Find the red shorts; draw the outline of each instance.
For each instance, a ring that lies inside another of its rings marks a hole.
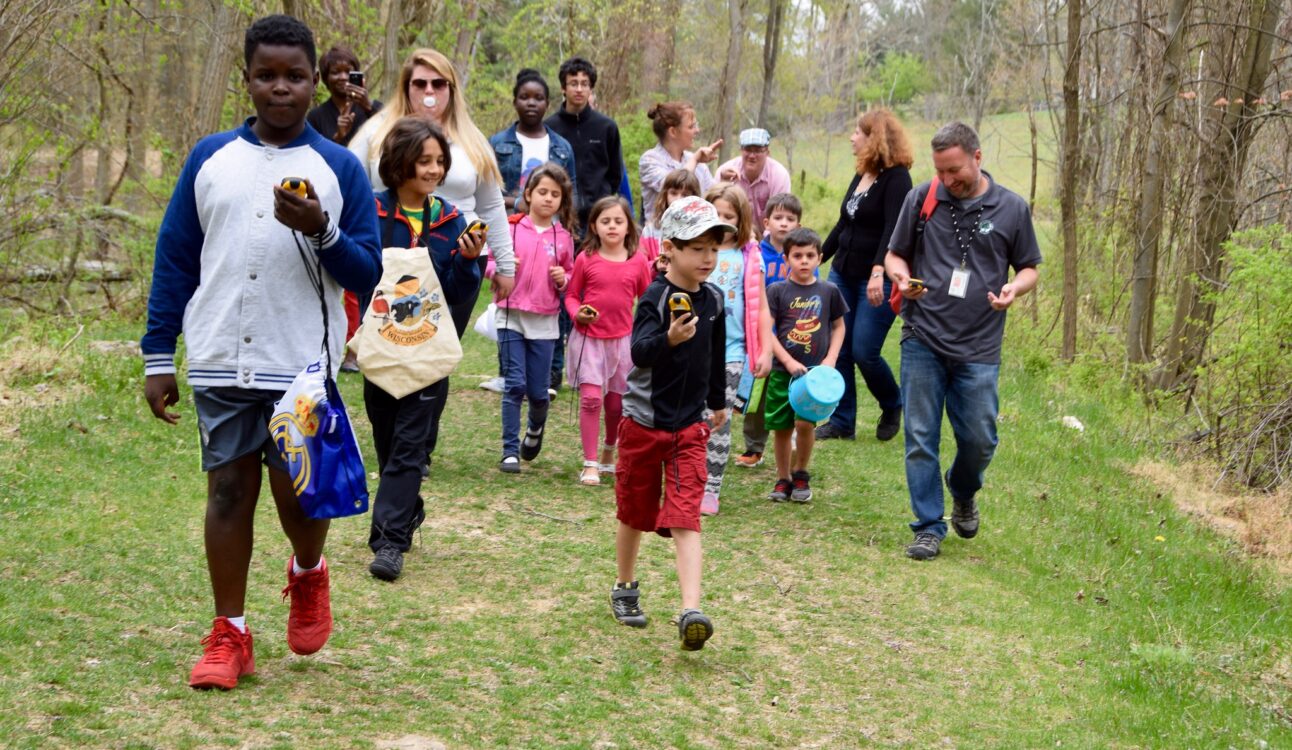
[[[671,529],[678,528],[700,532],[700,506],[707,477],[706,452],[710,429],[705,421],[698,422],[676,432],[647,428],[625,416],[619,429],[615,492],[617,503],[617,519],[634,530],[656,532],[663,536],[671,536]],[[661,507],[661,484],[663,491],[663,502]]]

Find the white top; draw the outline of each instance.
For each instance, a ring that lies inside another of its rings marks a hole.
[[[541,138],[532,138],[524,135],[517,131],[516,137],[522,148],[521,185],[524,185],[529,173],[549,160],[550,148],[550,136],[545,132]]]
[[[440,187],[435,194],[456,207],[468,221],[478,218],[488,224],[487,243],[489,252],[494,256],[499,275],[515,276],[514,255],[502,193],[499,185],[491,180],[482,179],[460,144],[450,142],[451,167]],[[388,188],[381,180],[379,173],[380,149],[372,147],[372,136],[384,121],[389,109],[384,109],[365,123],[347,147],[357,156],[365,168],[374,191],[383,191]]]

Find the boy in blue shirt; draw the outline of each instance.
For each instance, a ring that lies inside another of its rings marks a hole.
[[[159,231],[143,351],[146,375],[145,397],[155,417],[175,425],[181,416],[166,409],[179,401],[174,357],[178,335],[184,335],[208,490],[205,523],[205,547],[215,603],[216,619],[188,683],[195,688],[233,688],[240,677],[255,672],[252,639],[243,610],[252,544],[253,520],[265,462],[280,521],[293,547],[284,595],[291,598],[287,629],[288,646],[298,654],[314,653],[326,643],[332,627],[328,571],[322,555],[329,521],[309,519],[298,504],[287,469],[269,436],[268,421],[276,403],[298,372],[318,358],[325,330],[332,361],[340,363],[346,327],[341,288],[366,293],[379,281],[381,252],[374,201],[363,168],[345,148],[327,141],[305,123],[318,79],[312,31],[296,18],[278,15],[259,19],[246,31],[244,80],[257,114],[235,130],[203,137],[187,157]],[[305,198],[279,186],[286,176],[307,179]],[[308,273],[321,263],[322,301]]]

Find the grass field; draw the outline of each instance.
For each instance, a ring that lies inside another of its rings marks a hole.
[[[831,748],[928,746],[951,748],[1292,748],[1292,591],[1278,570],[1182,515],[1164,492],[1132,473],[1153,445],[1139,404],[1097,360],[1055,365],[1044,336],[1051,310],[1043,284],[1041,324],[1026,313],[1012,316],[1001,379],[1001,446],[982,493],[983,532],[970,543],[951,537],[938,560],[918,564],[902,557],[909,519],[900,442],[826,443],[814,458],[815,501],[809,506],[774,505],[764,499],[772,471],[729,469],[721,516],[705,522],[706,606],[718,633],[702,653],[682,653],[670,620],[679,606],[668,543],[646,539],[640,572],[650,627],[640,632],[615,625],[606,600],[613,577],[613,491],[577,487],[577,430],[569,391],[558,397],[544,454],[518,478],[498,473],[498,397],[474,387],[494,369],[491,345],[471,334],[453,391],[432,479],[423,485],[429,514],[397,584],[368,577],[367,516],[334,522],[329,547],[336,629],[327,647],[312,658],[292,655],[284,642],[283,568],[289,552],[268,497],[261,505],[248,605],[259,671],[230,693],[190,691],[185,682],[210,622],[210,594],[201,543],[205,487],[187,390],[179,428],[153,420],[142,400],[142,364],[114,343],[138,340],[141,323],[113,318],[70,323],[0,315],[0,700],[0,746],[139,748]],[[805,223],[828,232],[852,169],[845,132],[798,145],[794,167],[812,174]],[[983,129],[985,165],[1001,183],[1026,196],[1030,172],[1026,116],[990,117]],[[357,377],[340,381],[368,456],[372,456]],[[1043,163],[1037,203],[1042,244],[1049,247],[1049,167]],[[934,127],[915,124],[916,181],[930,175],[925,145]],[[873,424],[876,408],[864,398],[859,425]],[[1085,423],[1084,434],[1060,426],[1066,414]]]
[[[432,479],[423,485],[429,513],[401,580],[391,586],[368,577],[367,516],[334,522],[329,547],[336,629],[327,647],[314,657],[294,657],[284,645],[283,567],[289,553],[268,498],[262,503],[247,612],[257,640],[257,674],[229,693],[190,691],[185,682],[210,619],[210,593],[200,544],[204,493],[190,401],[178,429],[153,420],[142,401],[140,362],[94,342],[137,339],[138,324],[100,321],[73,342],[73,329],[33,324],[0,346],[0,601],[0,745],[17,748],[673,747],[1224,748],[1292,747],[1292,595],[1274,572],[1176,512],[1171,500],[1127,473],[1141,451],[1126,435],[1138,427],[1124,397],[1096,371],[1063,370],[1021,347],[1034,333],[1019,315],[1013,319],[1002,376],[1001,447],[982,495],[983,531],[973,542],[949,539],[939,560],[919,564],[903,558],[908,512],[899,442],[827,443],[816,456],[812,505],[776,505],[762,499],[773,478],[770,469],[729,470],[721,516],[705,522],[706,606],[718,632],[704,652],[682,653],[669,620],[679,606],[668,544],[647,538],[640,575],[651,626],[640,632],[615,625],[606,600],[614,575],[612,490],[576,487],[577,439],[569,391],[558,398],[544,455],[517,478],[498,473],[498,398],[474,387],[493,367],[489,344],[473,334],[455,383]],[[367,448],[367,431],[356,377],[341,381]],[[1067,413],[1086,423],[1084,435],[1059,425]],[[860,423],[875,420],[874,404],[865,404]]]

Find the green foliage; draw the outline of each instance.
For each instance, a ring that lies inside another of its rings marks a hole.
[[[922,57],[913,53],[891,52],[883,55],[878,64],[867,65],[862,79],[856,89],[857,98],[865,102],[889,106],[908,103],[931,88],[933,80],[926,68]]]
[[[1197,398],[1213,430],[1212,446],[1239,481],[1265,489],[1287,480],[1292,439],[1292,365],[1289,348],[1292,337],[1292,273],[1292,234],[1282,225],[1268,225],[1235,234],[1226,247],[1232,270],[1223,289],[1210,294],[1216,306],[1216,326],[1210,338],[1212,356],[1201,369]]]

